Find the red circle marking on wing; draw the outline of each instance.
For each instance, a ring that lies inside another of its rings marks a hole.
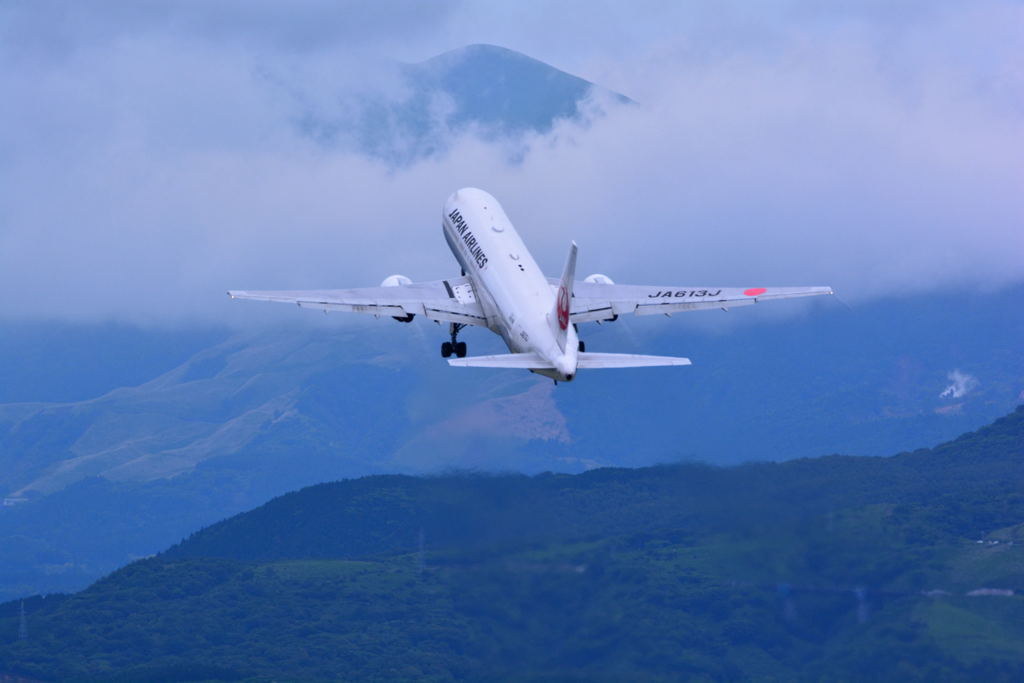
[[[751,288],[744,291],[744,295],[749,296],[758,296],[765,293],[767,291],[766,288]]]
[[[557,309],[558,321],[561,329],[565,330],[567,328],[569,319],[569,301],[568,292],[564,286],[560,288],[558,295],[558,304]]]

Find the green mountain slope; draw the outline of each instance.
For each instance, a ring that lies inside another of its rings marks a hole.
[[[933,449],[882,458],[832,457],[726,468],[691,465],[637,469],[603,469],[578,475],[405,477],[382,476],[310,487],[203,530],[160,556],[134,563],[77,594],[26,601],[27,638],[18,640],[20,604],[0,605],[0,671],[44,678],[203,680],[411,679],[676,680],[683,678],[887,679],[922,678],[1020,680],[1024,662],[1024,406],[994,424]]]

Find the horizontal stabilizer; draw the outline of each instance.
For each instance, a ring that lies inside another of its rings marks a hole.
[[[609,353],[580,352],[578,358],[578,369],[622,368],[666,366],[678,366],[691,365],[689,358],[662,356]]]
[[[451,366],[472,367],[503,368],[534,369],[550,369],[554,367],[552,363],[545,360],[535,353],[515,353],[511,354],[504,354],[458,358],[449,359],[448,362]]]

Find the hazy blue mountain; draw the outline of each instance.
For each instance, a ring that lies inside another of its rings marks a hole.
[[[301,129],[325,145],[353,145],[362,152],[396,163],[402,163],[443,151],[453,136],[472,129],[484,139],[511,138],[527,133],[547,133],[560,118],[581,122],[600,112],[600,103],[589,108],[584,105],[594,97],[601,102],[622,104],[632,102],[628,98],[515,51],[493,45],[477,44],[456,49],[420,63],[403,65],[399,69],[403,90],[399,96],[362,92],[354,96],[341,96],[344,106],[306,111],[300,118]]]
[[[681,322],[660,322],[656,331],[643,320],[582,328],[590,349],[686,353],[695,363],[687,369],[589,372],[565,388],[524,372],[450,370],[434,349],[444,330],[418,321],[409,327],[336,317],[327,325],[268,332],[239,333],[196,353],[179,366],[144,383],[73,402],[0,404],[0,484],[9,498],[44,496],[90,475],[131,483],[188,474],[201,462],[242,453],[252,444],[298,439],[316,448],[329,444],[353,470],[335,472],[341,476],[375,470],[425,471],[454,467],[536,471],[692,459],[717,462],[808,457],[829,450],[872,456],[954,436],[1014,406],[1024,386],[1024,358],[1016,345],[1024,332],[1024,316],[1012,314],[1019,289],[995,295],[956,295],[879,302],[850,311],[828,300],[791,319],[760,319],[730,330],[702,330]],[[464,333],[475,353],[498,349],[501,342],[481,329]],[[963,377],[957,394],[950,372]]]
[[[288,311],[281,329],[210,337],[217,342],[147,382],[75,401],[0,404],[0,487],[15,505],[0,508],[0,596],[76,588],[134,557],[152,554],[192,530],[302,485],[374,473],[426,473],[457,469],[535,473],[694,460],[718,463],[806,457],[833,452],[877,456],[952,438],[1012,409],[1024,388],[1024,314],[1018,306],[1024,287],[997,293],[953,293],[871,303],[848,311],[833,301],[816,302],[808,313],[781,319],[759,317],[756,311],[694,313],[691,320],[744,315],[749,322],[731,329],[697,328],[684,318],[582,326],[583,336],[593,350],[686,354],[695,362],[688,368],[583,373],[573,384],[557,386],[525,372],[449,369],[437,353],[444,329],[416,320],[412,325]],[[90,373],[123,377],[116,350],[129,355],[144,336],[115,330],[98,339],[93,327],[79,337],[62,325],[62,338],[83,358],[91,344],[104,347]],[[57,379],[24,389],[33,397],[59,394],[61,357],[21,354],[13,343],[2,364],[38,363],[38,377]],[[472,353],[499,352],[501,342],[482,330],[465,331]],[[955,369],[967,377],[960,397],[942,396]]]
[[[222,329],[186,327],[170,329],[142,328],[126,324],[104,323],[37,322],[4,323],[0,329],[0,404],[16,402],[70,402],[92,398],[122,387],[139,385],[182,364],[195,354],[224,338],[227,333]]]

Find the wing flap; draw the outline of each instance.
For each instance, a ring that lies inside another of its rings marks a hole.
[[[300,307],[328,312],[350,312],[384,316],[402,317],[410,314],[421,315],[431,320],[476,325],[486,325],[486,317],[472,290],[472,285],[466,277],[439,281],[416,283],[391,287],[374,287],[340,290],[261,290],[257,291],[241,290],[232,290],[227,293],[233,299],[253,300],[296,304]]]
[[[301,300],[295,302],[299,307],[320,310],[327,312],[353,312],[377,315],[400,316],[408,314],[404,306],[369,304],[352,304],[324,301]],[[419,311],[413,310],[414,313]]]
[[[797,298],[833,294],[831,287],[778,287],[732,288],[710,287],[668,287],[598,283],[582,281],[574,283],[575,295],[572,301],[571,321],[576,323],[607,320],[623,314],[651,315],[720,308],[730,308],[779,299]]]
[[[584,307],[574,302],[573,311],[570,316],[571,322],[575,324],[586,322],[599,322],[613,319],[617,314],[611,306],[600,306]]]
[[[423,304],[421,313],[428,319],[439,322],[452,322],[470,325],[487,326],[487,321],[479,304],[471,305],[453,303],[446,303],[443,307]],[[407,312],[411,312],[406,306]]]

